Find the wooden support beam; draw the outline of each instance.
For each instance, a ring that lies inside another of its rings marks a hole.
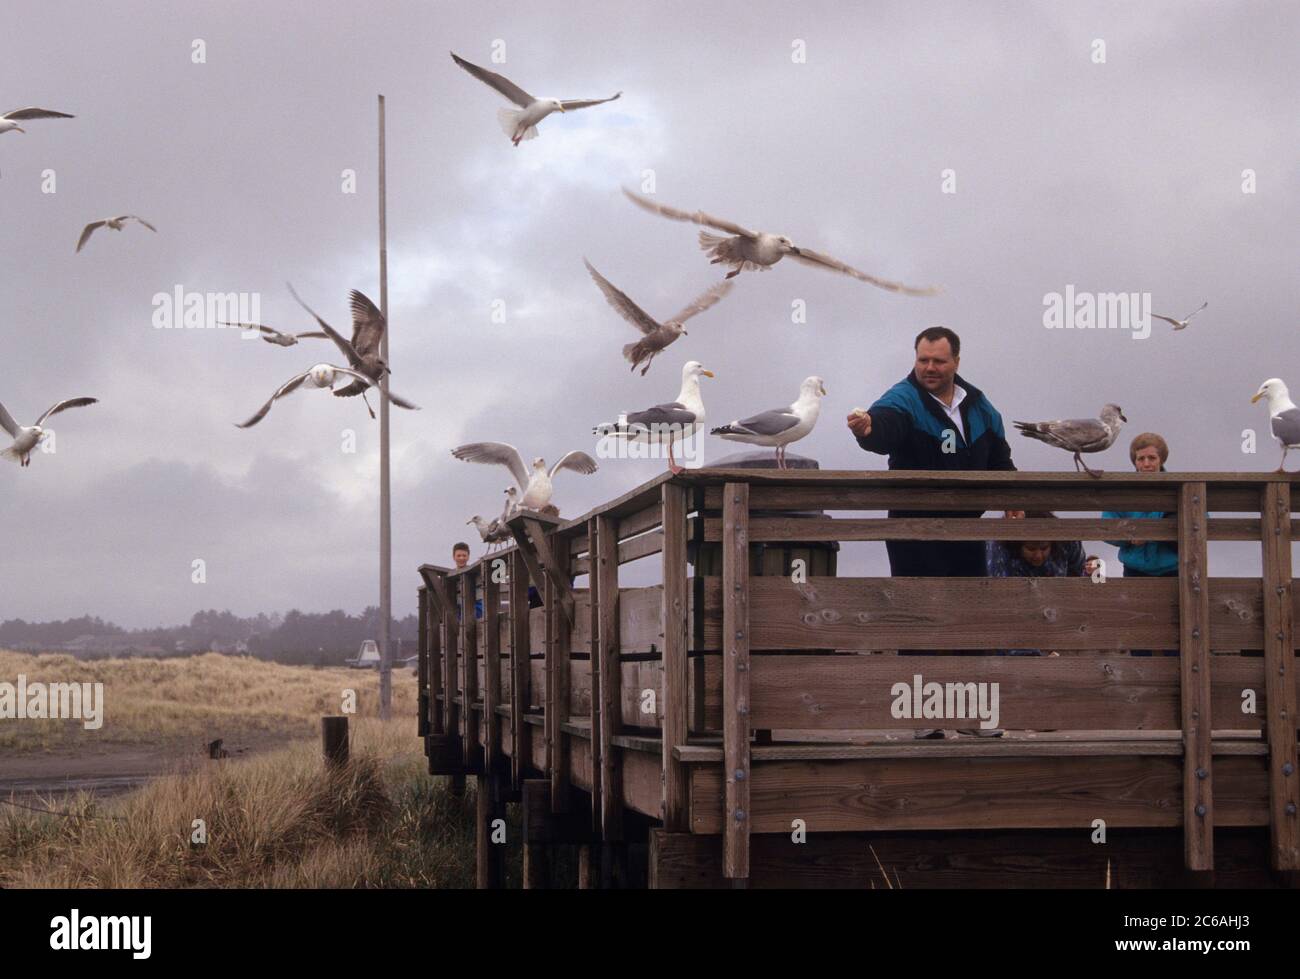
[[[687,796],[688,780],[685,767],[674,754],[674,747],[686,744],[688,735],[690,679],[688,622],[689,606],[687,565],[686,488],[674,483],[664,483],[661,488],[663,549],[662,553],[663,597],[662,629],[664,645],[662,665],[663,677],[660,704],[663,756],[663,822],[667,830],[684,830],[688,828]]]
[[[1210,682],[1210,633],[1206,483],[1189,481],[1181,486],[1178,514],[1180,652],[1182,730],[1184,739],[1183,808],[1186,865],[1189,870],[1210,871],[1214,869],[1213,829],[1214,825]]]
[[[600,664],[601,658],[598,654],[599,645],[600,597],[600,576],[592,572],[589,577],[589,609],[590,613],[589,634],[592,638],[591,647],[593,654],[590,658],[591,682],[590,711],[590,731],[592,823],[594,829],[600,831],[602,824],[601,811],[601,786],[602,760],[600,732]],[[588,523],[588,537],[590,553],[595,553],[598,539],[598,521],[593,517]]]
[[[526,779],[521,784],[524,831],[523,836],[523,886],[525,890],[546,888],[549,884],[549,851],[542,838],[543,834],[537,832],[529,833],[529,827],[550,816],[550,799],[551,787],[548,779]]]
[[[430,654],[428,633],[429,625],[429,592],[427,587],[422,586],[418,591],[417,644],[417,736],[423,739],[429,734],[429,658]]]
[[[570,719],[571,655],[571,637],[573,629],[572,596],[572,581],[568,573],[570,550],[570,539],[555,535],[548,546],[548,557],[553,554],[555,573],[548,573],[545,600],[547,639],[546,659],[547,671],[546,730],[548,766],[550,774],[550,806],[553,812],[567,812],[570,807],[570,781],[571,759],[569,736],[564,733],[564,726]],[[568,593],[571,609],[567,612],[560,602],[564,590]]]
[[[481,764],[482,755],[479,740],[479,721],[472,706],[478,699],[477,645],[476,590],[477,571],[468,571],[459,577],[461,617],[460,624],[460,638],[462,658],[462,712],[464,721],[463,760],[466,770],[478,770]]]
[[[450,586],[445,576],[437,576],[434,592],[444,610],[441,619],[441,641],[443,673],[441,686],[442,697],[443,731],[454,740],[460,738],[459,708],[456,702],[459,688],[458,673],[458,647],[459,613],[456,603],[452,600]]]
[[[531,731],[523,719],[530,701],[529,691],[530,675],[529,663],[530,651],[530,634],[528,588],[529,579],[524,559],[517,549],[511,556],[510,583],[509,587],[511,626],[511,747],[512,783],[515,788],[520,786],[531,755]]]
[[[599,867],[593,867],[593,863],[598,861],[598,851],[595,846],[589,844],[578,846],[578,889],[595,889],[599,882]]]
[[[729,879],[743,879],[749,877],[750,795],[751,770],[750,759],[749,674],[750,666],[749,613],[749,487],[747,483],[727,483],[724,489],[723,502],[724,543],[723,548],[723,721],[725,800],[725,822],[723,836],[724,874]]]
[[[1290,486],[1272,482],[1263,489],[1260,511],[1262,523],[1265,679],[1266,685],[1266,735],[1268,739],[1271,843],[1270,858],[1273,869],[1283,871],[1300,870],[1300,773],[1297,762],[1297,705],[1293,627]]]
[[[571,579],[568,570],[567,540],[566,553],[563,557],[553,549],[545,528],[538,520],[527,517],[521,517],[527,541],[536,557],[542,581],[534,582],[540,591],[545,591],[544,584],[553,587],[557,593],[558,600],[570,625],[575,621],[575,605]]]
[[[483,580],[484,608],[483,626],[485,631],[484,721],[485,729],[485,764],[488,772],[498,772],[502,758],[501,726],[497,708],[500,702],[501,681],[500,670],[500,617],[501,583],[506,578],[507,564],[505,558],[488,558]]]
[[[619,641],[618,523],[606,515],[597,515],[596,522],[595,566],[591,575],[598,580],[597,630],[594,645],[599,663],[599,682],[598,695],[599,705],[600,778],[601,826],[606,843],[622,839],[622,815],[620,754],[611,741],[621,728]]]
[[[497,889],[504,885],[503,844],[492,843],[492,821],[504,817],[504,809],[497,798],[496,783],[500,780],[498,775],[490,773],[476,776],[476,884],[478,889]]]

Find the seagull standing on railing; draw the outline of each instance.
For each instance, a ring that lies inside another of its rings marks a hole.
[[[489,545],[488,552],[492,551],[492,545],[502,544],[511,539],[512,533],[507,524],[518,509],[517,500],[518,491],[516,487],[510,487],[505,490],[506,501],[501,515],[489,521],[484,521],[482,517],[476,514],[467,523],[474,525],[478,531],[483,542]]]
[[[50,417],[70,408],[84,406],[97,403],[97,399],[90,397],[80,397],[57,402],[43,413],[32,426],[20,426],[13,418],[2,404],[0,404],[0,427],[12,437],[14,441],[8,448],[0,452],[0,456],[18,463],[22,467],[29,467],[31,453],[47,435],[42,424]]]
[[[712,429],[710,433],[729,440],[776,448],[777,468],[785,469],[786,446],[809,435],[818,421],[821,400],[826,394],[823,379],[817,376],[810,376],[803,381],[798,399],[788,407],[767,411]]]
[[[532,510],[543,510],[550,504],[553,494],[553,478],[558,471],[565,469],[588,475],[597,471],[597,464],[591,456],[580,450],[570,451],[548,470],[544,457],[535,457],[530,471],[517,449],[512,445],[500,442],[481,442],[462,445],[452,450],[453,456],[463,461],[484,464],[499,464],[507,467],[514,476],[523,495],[519,502],[519,507]]]
[[[1127,421],[1120,407],[1114,404],[1108,404],[1103,407],[1099,419],[1076,419],[1041,422],[1012,421],[1022,435],[1038,440],[1073,453],[1077,472],[1080,466],[1090,475],[1099,476],[1103,471],[1090,469],[1082,460],[1081,453],[1093,453],[1103,451],[1112,445],[1118,436],[1122,423]]]
[[[697,361],[689,361],[683,367],[681,388],[676,401],[657,405],[641,411],[621,414],[616,422],[596,425],[592,432],[598,436],[652,444],[668,444],[669,470],[679,475],[685,468],[676,465],[672,449],[674,441],[688,439],[703,427],[705,412],[698,382],[701,376],[713,378],[714,374]]]
[[[1288,388],[1282,380],[1272,377],[1264,382],[1250,401],[1254,403],[1263,398],[1267,398],[1270,420],[1271,432],[1278,440],[1282,448],[1282,458],[1276,472],[1284,472],[1285,459],[1290,448],[1300,447],[1300,411],[1290,398]]]

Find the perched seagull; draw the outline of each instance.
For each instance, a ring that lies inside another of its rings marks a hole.
[[[701,249],[713,256],[711,264],[725,264],[731,267],[725,278],[733,278],[742,271],[752,269],[768,270],[787,254],[804,263],[837,271],[890,291],[919,296],[932,295],[940,290],[936,287],[915,288],[868,275],[830,256],[805,248],[798,247],[786,236],[754,231],[701,211],[689,212],[656,203],[625,188],[624,194],[636,204],[651,212],[675,220],[691,222],[724,231],[732,237],[713,235],[701,230],[699,237]]]
[[[1,403],[0,406],[0,426],[15,440],[0,455],[17,463],[22,467],[29,467],[31,453],[45,437],[46,433],[42,426],[46,419],[69,408],[85,406],[96,403],[98,399],[89,397],[61,400],[45,411],[32,426],[19,426]]]
[[[75,116],[68,114],[36,107],[30,107],[12,111],[0,116],[0,134],[11,131],[26,133],[25,129],[18,125],[19,122],[36,119],[75,118]]]
[[[592,428],[595,435],[653,444],[667,441],[668,448],[669,470],[676,474],[683,472],[683,467],[677,466],[673,457],[672,446],[677,439],[685,440],[702,428],[705,418],[705,411],[699,388],[699,377],[704,376],[712,378],[714,374],[697,361],[689,361],[683,367],[681,388],[676,401],[657,405],[642,411],[621,414],[617,422],[605,423]]]
[[[655,356],[682,335],[688,335],[683,324],[692,317],[709,309],[723,298],[731,289],[732,283],[723,281],[699,296],[672,318],[660,324],[649,316],[624,293],[611,284],[584,257],[584,264],[611,307],[644,335],[640,341],[625,345],[622,349],[623,357],[632,364],[632,371],[644,361],[641,373],[644,377]]]
[[[353,384],[359,383],[369,387],[371,382],[369,377],[359,371],[334,365],[321,363],[292,378],[278,389],[253,417],[244,423],[236,424],[241,428],[248,428],[258,423],[271,409],[274,402],[303,386],[318,388],[333,389],[334,385],[345,377],[352,379]],[[414,405],[399,401],[390,395],[390,400],[402,407],[416,409]]]
[[[317,331],[292,334],[283,333],[268,326],[255,323],[217,321],[222,325],[236,327],[242,330],[255,330],[260,332],[263,340],[269,343],[286,347],[296,345],[301,338],[314,338],[329,339],[326,333]]]
[[[81,234],[76,250],[79,254],[95,230],[101,227],[106,227],[112,230],[119,231],[123,230],[124,223],[130,220],[134,220],[150,230],[156,233],[157,229],[147,221],[135,215],[123,215],[94,222],[85,226]]]
[[[1174,331],[1185,329],[1192,318],[1209,305],[1207,300],[1200,307],[1188,314],[1185,318],[1180,320],[1170,317],[1153,313],[1151,314],[1153,318],[1165,321],[1171,323],[1174,327]]]
[[[1012,422],[1023,435],[1073,453],[1077,472],[1082,464],[1083,470],[1094,476],[1102,475],[1100,470],[1093,471],[1082,461],[1081,453],[1093,453],[1103,451],[1110,447],[1118,436],[1122,423],[1127,421],[1120,407],[1114,404],[1106,404],[1101,411],[1099,419],[1078,419],[1041,422]]]
[[[821,400],[826,394],[823,379],[817,376],[811,376],[802,381],[799,397],[788,407],[771,410],[712,429],[710,433],[728,440],[775,448],[778,468],[784,469],[786,446],[810,434],[818,420]]]
[[[378,308],[363,294],[356,290],[349,292],[353,317],[353,334],[350,342],[344,338],[309,307],[297,294],[291,285],[287,285],[291,294],[318,323],[326,335],[333,340],[350,364],[351,368],[364,376],[333,394],[337,397],[362,396],[372,419],[376,416],[365,395],[366,389],[371,385],[378,387],[384,375],[392,373],[380,352],[382,339],[386,330],[386,320]],[[392,404],[408,409],[417,409],[416,405],[388,391],[388,399]]]
[[[554,112],[566,112],[609,102],[621,97],[621,91],[606,99],[565,100],[553,98],[536,98],[503,76],[470,63],[451,52],[454,62],[470,74],[494,89],[515,105],[519,106],[519,110],[503,109],[498,110],[498,119],[503,129],[517,148],[522,140],[537,138],[538,133],[536,126],[541,120]]]
[[[1263,398],[1267,398],[1272,433],[1278,440],[1283,450],[1282,459],[1276,472],[1283,472],[1287,454],[1290,448],[1300,447],[1300,409],[1290,400],[1288,388],[1282,380],[1272,377],[1264,382],[1250,401],[1254,403]]]
[[[567,469],[586,475],[597,471],[597,464],[591,456],[580,450],[570,451],[548,470],[544,458],[538,457],[533,460],[531,472],[525,465],[523,458],[514,446],[500,442],[481,442],[462,445],[452,450],[453,456],[463,461],[486,464],[497,464],[506,466],[514,476],[523,495],[519,502],[520,507],[533,510],[542,510],[550,504],[553,493],[552,479],[558,470]]]
[[[511,487],[506,490],[506,503],[501,515],[486,522],[482,517],[476,514],[466,522],[475,526],[478,531],[483,542],[490,545],[504,543],[512,537],[512,533],[507,524],[517,509],[516,499],[518,492],[517,487]]]

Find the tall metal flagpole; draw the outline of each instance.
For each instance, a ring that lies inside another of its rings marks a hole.
[[[380,553],[379,643],[381,652],[380,677],[380,719],[390,719],[392,701],[390,633],[391,613],[391,530],[388,379],[386,373],[380,380]],[[386,212],[385,98],[382,94],[378,96],[378,121],[379,175],[378,179],[380,312],[388,323]],[[384,363],[388,363],[389,351],[388,341],[389,329],[384,329],[380,353]]]

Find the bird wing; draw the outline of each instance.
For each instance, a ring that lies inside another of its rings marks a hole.
[[[57,402],[44,412],[35,423],[38,428],[48,418],[70,408],[85,406],[96,403],[98,399],[91,397],[80,397],[78,398],[68,399]]]
[[[282,332],[268,326],[262,324],[246,322],[216,321],[222,325],[226,325],[238,328],[242,330],[256,330],[268,337],[281,337],[286,336]]]
[[[236,424],[241,428],[249,428],[261,421],[271,409],[274,401],[295,391],[310,375],[312,371],[308,370],[292,378],[280,387],[264,405],[259,409],[257,413],[244,423]]]
[[[134,220],[141,224],[150,230],[156,233],[157,229],[151,223],[140,217],[135,215],[123,215],[119,220],[124,220],[129,219]]]
[[[19,426],[9,413],[2,403],[0,403],[0,428],[2,428],[12,437],[16,439],[19,434]]]
[[[732,423],[726,427],[733,431],[763,436],[772,436],[777,435],[797,425],[800,419],[789,407],[762,412],[753,416]]]
[[[1024,434],[1036,437],[1071,451],[1088,452],[1107,448],[1113,440],[1110,430],[1098,419],[1068,419],[1039,423],[1015,423]],[[1027,424],[1036,426],[1037,436],[1022,427]]]
[[[1283,444],[1289,446],[1300,445],[1300,408],[1291,408],[1271,417],[1271,431]]]
[[[390,391],[385,393],[390,402],[398,407],[410,410],[420,410],[419,406],[401,397]]]
[[[1181,328],[1184,324],[1171,317],[1152,313],[1151,316],[1155,319],[1162,320],[1169,323],[1177,328]]]
[[[1188,322],[1202,310],[1208,306],[1208,301],[1202,303],[1202,305],[1190,313],[1184,318],[1184,323]]]
[[[95,230],[105,225],[107,222],[102,220],[86,225],[79,239],[76,251],[80,252]]]
[[[674,220],[685,221],[707,226],[732,234],[752,239],[757,237],[757,233],[737,224],[710,215],[702,211],[689,212],[656,203],[623,187],[624,194],[636,204],[649,211]]]
[[[456,64],[478,79],[496,90],[506,98],[520,107],[525,108],[535,101],[534,97],[502,75],[486,70],[463,59],[451,52],[452,57]]]
[[[584,451],[574,450],[565,455],[551,467],[548,476],[553,477],[560,469],[568,469],[583,474],[591,474],[597,471],[597,465],[594,459]]]
[[[733,284],[730,280],[724,280],[697,297],[671,319],[676,322],[684,323],[692,317],[709,309],[727,295]]]
[[[560,100],[562,106],[565,111],[580,109],[616,100],[621,97],[621,91],[608,98],[600,99],[570,100]]]
[[[379,353],[381,341],[386,329],[385,317],[369,298],[357,290],[351,290],[350,295],[353,323],[352,345],[357,354],[364,359],[372,358]]]
[[[657,405],[642,411],[630,413],[625,417],[628,425],[644,425],[648,427],[655,425],[673,425],[680,426],[693,424],[698,420],[695,413],[679,402],[673,402]]]
[[[328,334],[318,331],[313,331],[294,334],[293,335],[296,339],[311,338],[329,339]]]
[[[19,121],[47,118],[75,118],[75,116],[51,110],[35,107],[29,107],[11,111],[0,118]]]
[[[910,287],[900,283],[871,276],[830,256],[806,248],[797,248],[790,254],[796,259],[808,264],[821,266],[848,275],[886,290],[910,295],[921,296],[934,295],[941,290],[937,287]]]
[[[487,464],[499,464],[508,467],[521,488],[526,490],[529,482],[529,473],[522,457],[515,447],[506,443],[496,442],[467,443],[452,450],[453,456],[463,461]]]
[[[361,367],[361,360],[350,342],[345,339],[309,307],[298,295],[290,283],[285,283],[295,299],[318,323],[329,339],[333,340],[353,368]]]
[[[611,307],[643,334],[649,334],[658,329],[660,325],[625,294],[606,279],[584,258],[584,264]]]

